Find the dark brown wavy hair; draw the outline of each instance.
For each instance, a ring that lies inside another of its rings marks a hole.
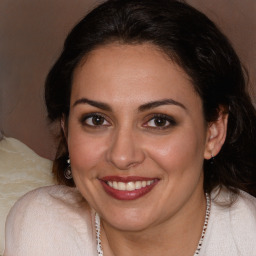
[[[60,121],[63,116],[68,119],[70,103],[70,96],[72,85],[72,78],[74,71],[84,57],[94,49],[105,44],[116,42],[123,44],[134,44],[151,43],[163,51],[189,75],[197,92],[201,97],[203,104],[205,121],[210,122],[215,121],[218,117],[220,106],[228,111],[229,115],[226,140],[220,152],[215,158],[213,165],[205,160],[204,167],[204,188],[207,193],[217,186],[224,186],[237,193],[239,188],[256,196],[256,113],[247,91],[244,73],[237,55],[228,40],[213,23],[206,16],[187,4],[172,0],[109,0],[97,7],[84,17],[73,29],[66,39],[61,55],[49,73],[45,84],[45,97],[49,120],[53,122]],[[64,171],[67,166],[68,150],[63,132],[60,129],[60,141],[53,167],[53,171],[59,183],[75,187],[73,180],[67,180],[64,176]]]

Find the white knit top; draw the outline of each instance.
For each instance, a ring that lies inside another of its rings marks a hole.
[[[93,256],[97,256],[94,221],[94,217],[91,209],[76,189],[63,186],[49,186],[32,191],[20,199],[11,210],[7,219],[6,228],[6,246],[4,256]],[[219,204],[228,200],[229,193],[222,191],[218,199],[214,199],[214,193],[211,195],[213,199],[212,202],[210,219],[202,247],[199,256],[256,256],[256,198],[242,191],[235,203],[230,207],[224,207]]]

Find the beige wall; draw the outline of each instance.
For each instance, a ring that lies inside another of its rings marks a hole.
[[[231,41],[241,60],[244,66],[248,69],[250,76],[250,80],[251,92],[254,98],[254,102],[256,102],[256,0],[187,0],[187,2],[191,4],[198,9],[203,12],[217,24],[228,37]]]
[[[64,39],[71,28],[86,13],[88,8],[92,8],[95,4],[93,0],[30,0],[0,0],[0,84],[1,88],[0,95],[0,130],[4,131],[5,135],[14,137],[22,141],[33,149],[42,156],[47,157],[52,157],[55,150],[53,137],[49,130],[46,115],[43,97],[43,87],[45,78],[47,73],[59,54],[61,50]]]
[[[17,0],[13,1],[7,0],[0,0],[0,57],[0,130],[3,130],[6,135],[14,137],[22,141],[33,149],[39,154],[45,157],[52,157],[55,151],[54,144],[54,140],[47,123],[46,115],[43,100],[43,86],[46,75],[49,69],[60,52],[64,38],[72,26],[85,14],[87,9],[91,9],[99,1],[95,0]],[[256,79],[256,0],[187,0],[190,4],[203,11],[218,24],[229,37],[251,75],[251,85],[255,85]]]

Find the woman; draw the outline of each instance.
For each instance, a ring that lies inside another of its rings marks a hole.
[[[238,58],[228,41],[208,18],[191,7],[178,1],[132,0],[112,0],[104,3],[87,15],[72,31],[66,40],[63,52],[49,74],[46,83],[46,103],[50,120],[61,123],[61,138],[53,170],[59,183],[65,185],[43,188],[31,192],[17,202],[8,216],[6,232],[6,255],[102,255],[106,256],[125,255],[208,255],[256,255],[256,198],[255,182],[256,114],[246,90],[243,72]]]

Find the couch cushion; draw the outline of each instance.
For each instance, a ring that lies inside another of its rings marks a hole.
[[[53,177],[51,170],[52,166],[52,161],[41,157],[23,143],[13,138],[4,137],[0,142],[0,256],[3,252],[4,246],[4,232],[5,222],[8,212],[18,198],[33,189],[43,186],[54,184]]]

